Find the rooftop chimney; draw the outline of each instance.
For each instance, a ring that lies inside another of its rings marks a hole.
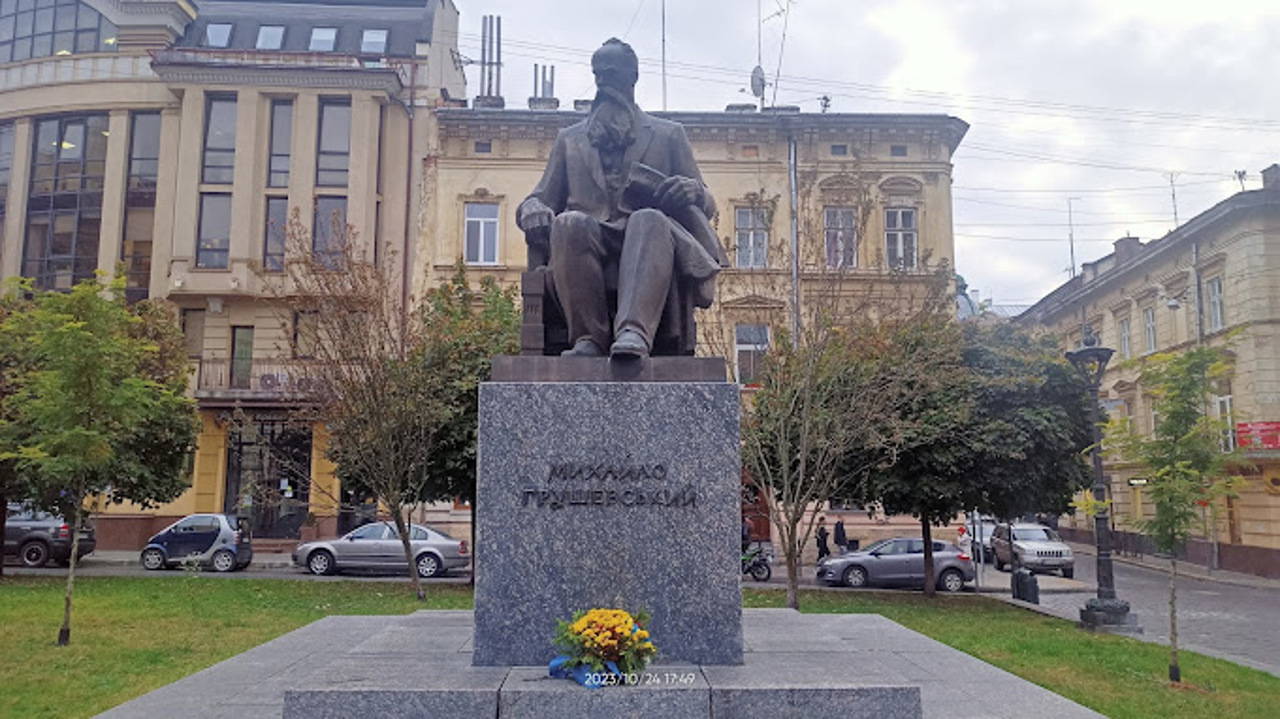
[[[1122,264],[1131,258],[1137,255],[1142,245],[1139,238],[1129,235],[1119,239],[1114,242],[1114,254],[1117,265]]]
[[[1280,164],[1273,164],[1261,172],[1263,183],[1263,189],[1275,192],[1280,192]]]

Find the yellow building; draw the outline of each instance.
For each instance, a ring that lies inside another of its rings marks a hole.
[[[150,533],[175,518],[195,511],[237,511],[248,516],[256,537],[294,537],[311,531],[330,532],[355,517],[336,516],[340,490],[323,456],[324,432],[288,421],[305,357],[294,357],[290,340],[297,322],[268,301],[272,273],[284,269],[283,227],[294,208],[323,252],[335,216],[350,224],[368,253],[404,282],[419,232],[421,170],[434,130],[429,106],[465,90],[456,55],[458,12],[451,0],[135,0],[3,0],[0,4],[0,269],[5,277],[23,273],[44,289],[63,289],[123,262],[131,298],[164,297],[179,305],[195,370],[191,383],[203,420],[190,491],[173,504],[146,513],[129,506],[109,508],[98,520],[99,547],[138,547]]]
[[[1137,370],[1117,365],[1155,352],[1178,351],[1198,344],[1223,345],[1229,333],[1240,332],[1232,346],[1237,360],[1233,377],[1219,387],[1210,412],[1232,424],[1237,430],[1223,437],[1224,450],[1240,444],[1254,467],[1248,474],[1249,486],[1239,496],[1205,512],[1209,529],[1187,547],[1188,560],[1205,564],[1233,570],[1280,577],[1280,352],[1280,203],[1280,165],[1263,170],[1264,189],[1236,193],[1159,239],[1144,243],[1132,236],[1117,240],[1113,254],[1084,265],[1082,273],[1045,297],[1015,320],[1024,326],[1047,329],[1063,338],[1065,350],[1079,345],[1084,323],[1099,333],[1102,345],[1117,350],[1102,382],[1100,400],[1113,416],[1127,417],[1140,431],[1150,433],[1156,421],[1150,396],[1137,382]],[[1137,468],[1108,462],[1106,469],[1119,548],[1149,551],[1135,533],[1135,522],[1151,513]],[[1093,541],[1088,519],[1077,517],[1062,521],[1063,533],[1083,541]]]

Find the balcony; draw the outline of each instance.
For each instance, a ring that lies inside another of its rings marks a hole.
[[[309,394],[315,391],[317,381],[309,371],[310,360],[246,358],[242,359],[199,359],[194,394],[202,407],[241,404],[251,404],[273,406],[296,405],[304,401]]]

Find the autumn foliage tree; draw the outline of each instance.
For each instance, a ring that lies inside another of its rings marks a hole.
[[[415,595],[425,599],[405,517],[405,509],[414,503],[474,494],[474,447],[477,384],[488,376],[490,357],[515,349],[519,321],[513,293],[487,280],[478,291],[471,289],[462,265],[449,283],[428,291],[416,307],[406,306],[397,277],[365,253],[365,246],[348,226],[335,225],[324,253],[314,252],[311,234],[294,211],[286,231],[284,276],[263,275],[264,282],[274,288],[283,323],[295,323],[297,317],[309,317],[307,334],[291,333],[294,353],[307,357],[304,370],[308,378],[301,412],[308,420],[324,422],[330,431],[327,455],[336,465],[342,485],[371,493],[396,524]],[[306,342],[306,352],[298,352],[298,342]]]

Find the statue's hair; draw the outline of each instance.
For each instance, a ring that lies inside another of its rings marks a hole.
[[[630,61],[632,68],[638,72],[638,57],[631,46],[627,43],[615,37],[611,37],[602,44],[601,48],[596,51],[596,54],[606,51],[619,51]]]

